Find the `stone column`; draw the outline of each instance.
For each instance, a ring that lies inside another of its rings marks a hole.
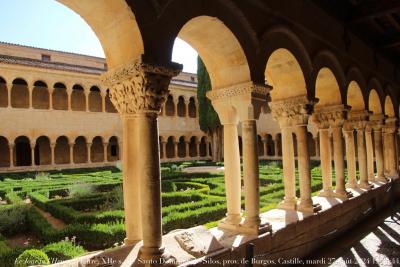
[[[185,117],[189,117],[189,103],[186,103],[186,101],[184,98],[185,112]]]
[[[268,155],[268,142],[267,144],[268,139],[267,138],[263,138],[265,139],[262,139],[264,151],[264,156],[267,157]]]
[[[212,101],[212,103],[218,114],[224,127],[224,149],[225,177],[233,177],[236,179],[229,184],[226,178],[226,186],[228,205],[228,217],[230,208],[235,210],[233,225],[240,223],[240,197],[241,193],[239,148],[239,144],[237,128],[237,121],[240,120],[242,128],[243,168],[243,173],[246,217],[241,225],[232,229],[247,234],[258,234],[271,228],[267,223],[261,225],[261,221],[259,215],[259,175],[258,152],[258,141],[256,124],[256,120],[259,116],[261,109],[261,104],[266,102],[268,95],[270,89],[266,86],[250,83],[240,84],[230,87],[208,92],[207,95]],[[230,202],[235,205],[230,207],[229,203],[228,188],[234,200]],[[227,166],[231,170],[228,174]]]
[[[74,149],[73,150],[74,146],[74,143],[70,143],[69,145],[70,149],[69,150],[70,154],[69,152],[70,156],[70,164],[73,165],[75,164],[73,159],[73,155]]]
[[[10,168],[13,168],[14,166],[14,145],[13,143],[9,143],[9,154]]]
[[[353,196],[348,192],[346,191],[345,186],[345,179],[344,156],[343,150],[342,133],[342,128],[341,126],[336,124],[332,128],[333,139],[334,161],[335,171],[336,177],[336,181],[335,196],[336,196],[342,199],[346,199],[351,196]]]
[[[87,149],[87,157],[88,155],[87,163],[92,163],[91,158],[91,147],[92,143],[86,143]]]
[[[387,181],[384,175],[384,163],[383,159],[384,159],[383,153],[382,140],[382,123],[378,123],[374,125],[373,129],[374,133],[374,137],[375,153],[376,159],[377,175],[376,180],[379,181],[383,182],[387,182]]]
[[[346,154],[347,167],[348,175],[348,181],[346,187],[356,189],[354,188],[358,188],[358,186],[356,176],[356,160],[355,155],[354,134],[354,130],[352,126],[348,124],[349,125],[345,125],[345,129],[344,127],[343,132],[345,138]]]
[[[274,141],[273,139],[274,145],[274,155],[276,158],[279,157],[279,144],[277,139],[275,139]],[[293,141],[292,139],[292,143],[293,145]]]
[[[102,105],[101,112],[104,112],[102,113],[106,112],[106,103],[105,105],[106,101],[106,93],[101,93]]]
[[[320,146],[318,138],[319,139],[318,137],[314,137],[314,139],[313,137],[316,151],[316,156],[317,158],[320,157]]]
[[[320,149],[321,167],[323,182],[323,189],[320,193],[319,195],[325,197],[329,197],[333,195],[332,184],[332,172],[331,161],[332,163],[330,147],[329,128],[320,128],[319,130],[320,144]]]
[[[166,67],[149,64],[136,59],[128,64],[110,71],[103,76],[103,82],[110,87],[111,99],[124,120],[123,128],[124,134],[124,195],[126,228],[128,243],[134,243],[143,237],[143,245],[139,251],[138,259],[149,260],[155,263],[145,265],[154,266],[169,259],[162,245],[161,194],[160,159],[159,146],[158,115],[168,95],[168,88],[171,78],[181,71],[182,65],[176,64]],[[137,208],[140,202],[140,209]],[[140,152],[141,157],[137,157]],[[141,226],[137,220],[141,221]],[[136,190],[140,192],[131,192]]]
[[[50,145],[51,151],[51,165],[55,165],[55,148],[56,144],[55,143],[51,143]]]
[[[166,159],[166,147],[167,143],[166,141],[162,141],[161,143],[162,147],[162,151],[161,158]]]
[[[174,145],[174,158],[177,158],[175,159],[179,158],[179,154],[178,151],[179,153],[178,146],[179,142],[176,142],[175,140]]]
[[[398,160],[396,154],[396,139],[395,135],[397,134],[397,119],[395,118],[388,118],[387,120],[386,118],[386,123],[383,129],[384,131],[384,136],[386,145],[385,154],[387,161],[386,174],[389,178],[396,179],[398,178]]]
[[[360,179],[359,184],[360,188],[366,189],[368,190],[371,188],[368,182],[367,163],[366,149],[365,140],[365,122],[359,122],[356,126],[357,137],[358,161]]]
[[[196,142],[196,153],[197,157],[200,157],[200,146],[201,142],[197,141]],[[208,151],[207,144],[206,142],[206,155],[204,156],[207,156]]]
[[[372,129],[368,124],[365,129],[365,138],[366,146],[367,166],[367,173],[368,181],[371,182],[375,181],[374,164],[374,155],[373,148],[372,133]]]
[[[35,148],[36,144],[35,142],[30,144],[31,150],[31,166],[35,166],[36,165],[35,160]]]
[[[89,102],[89,97],[90,91],[84,90],[85,100],[85,111],[88,112],[90,111]]]
[[[108,154],[108,144],[110,143],[105,142],[104,141],[103,146],[104,162],[108,162],[108,156],[107,158]]]
[[[53,96],[54,88],[48,88],[49,94],[49,110],[53,110]]]
[[[185,141],[185,158],[189,158],[190,156],[190,143],[189,141]]]
[[[72,94],[72,89],[67,89],[67,103],[68,111],[71,111],[72,109],[71,105],[72,99],[71,100]]]
[[[11,108],[12,107],[11,102],[11,93],[13,84],[11,83],[7,83],[7,87],[8,101],[8,108]]]
[[[29,109],[32,109],[33,107],[33,86],[29,85],[28,84],[29,99]]]

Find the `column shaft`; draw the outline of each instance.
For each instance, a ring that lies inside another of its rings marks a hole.
[[[178,144],[178,142],[174,142],[174,158],[179,158],[178,147],[179,142]]]
[[[310,161],[307,140],[307,125],[296,125],[295,128],[297,140],[298,162],[298,167],[300,182],[300,200],[298,208],[301,212],[302,211],[310,212],[314,210],[311,195],[311,180],[310,165]]]
[[[320,196],[332,196],[333,192],[332,187],[332,172],[331,161],[332,163],[330,147],[329,128],[324,128],[326,129],[319,129],[320,145],[320,151],[321,167],[323,182],[323,189],[320,194]]]
[[[36,165],[35,160],[35,145],[37,144],[33,143],[31,145],[31,165],[34,166]]]
[[[13,168],[14,166],[14,145],[10,144],[9,147],[9,154],[10,168]]]
[[[70,164],[74,164],[73,155],[74,149],[73,151],[74,144],[71,144],[69,145],[70,147],[69,151],[70,149]]]
[[[237,126],[234,122],[231,124],[224,124],[224,155],[225,177],[225,182],[227,202],[227,213],[226,218],[221,226],[225,224],[232,225],[236,225],[240,223],[241,219],[241,185],[240,162],[239,148]]]
[[[108,154],[108,143],[103,143],[103,150],[104,158],[104,162],[107,162],[108,160],[108,156],[107,158]]]
[[[361,128],[357,129],[357,134],[358,158],[358,162],[360,179],[359,183],[361,188],[368,189],[370,188],[368,181],[367,162],[365,141],[364,128]]]
[[[337,196],[342,197],[347,197],[347,193],[345,189],[345,179],[344,156],[343,150],[342,133],[342,128],[340,127],[332,127],[333,143],[334,161],[336,180],[336,185],[335,192]]]
[[[374,162],[372,134],[372,130],[370,129],[366,129],[365,134],[366,147],[367,165],[367,173],[368,181],[373,182],[375,179],[374,166]]]
[[[394,131],[387,131],[389,132],[385,132],[386,146],[385,155],[387,158],[387,175],[391,178],[396,178],[397,176],[397,161],[395,147],[395,133],[392,132]]]
[[[55,144],[51,144],[50,149],[51,147],[51,165],[54,165],[55,163]]]
[[[267,139],[264,139],[263,141],[264,155],[264,156],[268,156],[268,145],[267,147],[268,143],[267,145]]]
[[[277,157],[279,156],[279,149],[278,140],[276,139],[272,141],[274,141],[274,156]],[[293,138],[292,140],[292,147],[293,145]],[[283,136],[282,139],[283,141]]]
[[[252,227],[256,227],[257,231],[260,223],[259,212],[259,175],[258,152],[258,144],[256,124],[256,120],[247,120],[242,122],[243,153],[243,166],[244,182],[245,204],[246,217],[245,218],[245,226]]]
[[[284,184],[284,188],[285,196],[283,202],[279,203],[279,208],[288,209],[292,210],[296,209],[296,197],[295,174],[295,167],[294,154],[293,139],[291,127],[281,127],[282,145],[282,156],[283,166]],[[275,140],[275,144],[278,142]]]
[[[54,90],[49,90],[49,110],[53,110],[53,94]]]
[[[382,140],[382,129],[380,128],[376,129],[374,129],[374,136],[375,154],[376,158],[377,174],[377,180],[380,181],[386,182],[386,180],[384,176],[384,167],[383,154],[383,150],[382,145],[383,147]]]
[[[348,178],[347,187],[352,188],[357,188],[358,186],[356,176],[356,163],[355,152],[354,137],[353,130],[344,130],[345,141],[346,149],[346,158],[347,164]]]
[[[87,162],[90,163],[91,163],[91,146],[92,144],[91,143],[87,143],[87,155],[88,157]]]
[[[318,137],[315,137],[314,140],[316,152],[316,157],[320,157],[320,145],[318,141]]]
[[[185,157],[188,158],[190,157],[190,151],[189,142],[185,142],[185,155],[186,153]]]

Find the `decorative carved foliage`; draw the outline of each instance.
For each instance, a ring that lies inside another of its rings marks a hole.
[[[297,125],[303,125],[308,123],[308,118],[312,111],[314,103],[308,100],[307,96],[303,95],[303,96],[294,97],[279,101],[274,101],[269,103],[271,110],[274,119],[278,121],[281,126],[286,127]]]
[[[316,110],[312,117],[314,122],[317,124],[320,129],[325,129],[331,127],[335,128],[338,127],[342,127],[345,121],[347,113],[347,111],[344,106],[345,105],[335,105],[333,106],[327,106]]]
[[[183,66],[178,64],[170,67],[160,66],[146,63],[136,60],[128,64],[110,71],[102,75],[102,80],[110,89],[110,99],[120,114],[136,114],[142,112],[159,112],[169,92],[168,87],[172,77],[178,75]]]
[[[344,125],[344,127],[348,130],[354,129],[359,130],[365,130],[366,125],[367,127],[368,121],[369,115],[370,115],[368,111],[364,110],[359,110],[361,111],[352,111],[348,113],[348,119]]]
[[[398,129],[397,122],[397,118],[393,117],[392,117],[385,119],[385,125],[383,127],[383,132],[386,134],[392,134],[396,133]]]

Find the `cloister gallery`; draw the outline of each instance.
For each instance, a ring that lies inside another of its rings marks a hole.
[[[305,256],[316,248],[350,227],[370,209],[377,210],[389,203],[388,189],[390,185],[398,186],[398,160],[399,68],[387,57],[375,52],[371,45],[346,29],[314,1],[300,1],[172,0],[168,1],[114,0],[57,0],[81,16],[98,36],[106,56],[106,63],[100,59],[2,44],[2,51],[8,51],[0,61],[0,111],[3,116],[0,161],[1,167],[12,170],[24,165],[38,170],[40,165],[108,164],[122,156],[126,235],[125,244],[132,247],[133,254],[151,266],[159,259],[180,258],[180,253],[223,259],[244,257],[247,242],[253,242],[255,251],[259,255],[284,245],[307,244],[284,251],[285,255]],[[196,75],[180,74],[183,65],[171,62],[172,49],[176,36],[190,44],[203,60],[210,75],[212,90],[207,94],[223,125],[224,159],[227,214],[218,227],[199,234],[189,230],[183,230],[185,243],[178,245],[162,236],[160,160],[176,160],[180,158],[210,158],[210,141],[197,125]],[[284,197],[277,210],[261,215],[259,211],[259,157],[281,157],[283,162]],[[311,197],[310,157],[320,157],[324,188],[318,196]],[[25,61],[8,55],[10,50],[26,51]],[[197,243],[199,238],[207,249],[200,255],[192,251]],[[296,196],[295,158],[298,166],[300,194]],[[243,213],[241,209],[242,192],[245,203]],[[52,61],[65,63],[57,65],[49,62],[49,54]],[[67,64],[71,58],[81,63]],[[241,158],[243,165],[243,178],[241,172]],[[333,187],[333,173],[336,179]]]

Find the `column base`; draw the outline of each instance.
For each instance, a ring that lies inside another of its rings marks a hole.
[[[142,246],[139,251],[138,255],[137,260],[140,264],[144,264],[146,266],[161,266],[159,265],[168,266],[176,266],[176,258],[174,257],[165,250],[164,247],[159,248],[157,247],[146,247]]]
[[[390,179],[387,179],[387,178],[383,176],[384,177],[377,177],[376,176],[375,181],[378,182],[386,183],[390,181]]]
[[[367,182],[360,182],[359,187],[360,188],[366,190],[371,190],[373,187],[373,185],[372,185]]]
[[[224,229],[232,231],[237,231],[237,229],[242,220],[242,218],[240,214],[236,214],[234,215],[230,214],[229,216],[227,213],[227,217],[220,221],[218,225],[218,227]]]
[[[126,238],[125,238],[123,242],[125,243],[122,245],[127,246],[134,245],[140,242],[141,241],[143,240],[133,240]]]
[[[334,197],[335,195],[332,189],[327,189],[329,190],[321,190],[319,194],[317,195],[320,197]]]
[[[354,189],[358,189],[359,187],[359,185],[355,182],[353,183],[348,183],[346,184],[346,188]]]
[[[249,235],[259,235],[268,232],[272,230],[272,225],[267,222],[263,223],[257,222],[259,223],[246,223],[246,221],[244,221],[242,225],[241,223],[238,228],[238,231],[241,233]]]
[[[348,200],[348,199],[353,197],[353,193],[349,191],[345,190],[346,191],[338,191],[334,192],[334,197],[338,198],[344,201]]]
[[[302,204],[301,201],[298,205],[297,210],[304,213],[315,213],[321,210],[322,208],[322,206],[321,205],[317,203],[313,204],[314,203],[306,203]]]
[[[297,206],[297,202],[294,198],[294,200],[284,200],[278,204],[277,208],[279,209],[288,210],[296,210]]]

